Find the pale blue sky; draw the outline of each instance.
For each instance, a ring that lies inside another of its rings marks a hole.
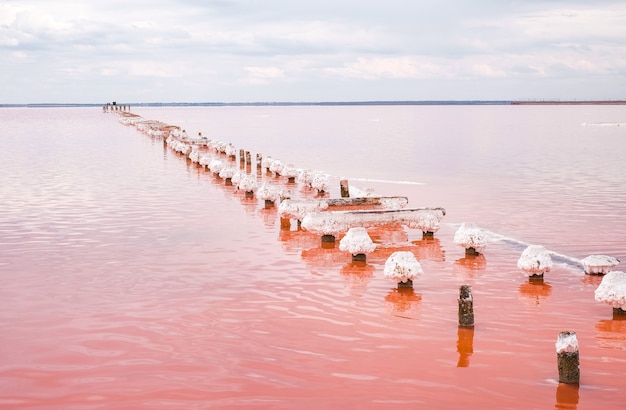
[[[309,101],[578,99],[626,99],[626,1],[582,0],[383,0],[132,0],[0,0],[0,103],[98,103],[116,100],[120,102],[232,102]]]

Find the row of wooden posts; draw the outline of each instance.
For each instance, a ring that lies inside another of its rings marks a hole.
[[[562,339],[574,340],[574,347],[565,351],[559,351],[557,347],[557,365],[560,383],[571,384],[578,384],[580,379],[579,355],[575,332],[564,331],[559,333],[557,342]],[[467,285],[462,285],[459,290],[458,307],[458,320],[459,332],[463,329],[473,329],[475,325],[474,306],[474,301],[471,286]],[[247,172],[251,172],[252,162],[251,152],[240,148],[239,153],[241,170],[245,167]],[[349,198],[349,186],[347,180],[343,179],[340,182],[340,194],[342,198]],[[256,153],[256,164],[257,172],[260,173],[262,169],[262,154]]]

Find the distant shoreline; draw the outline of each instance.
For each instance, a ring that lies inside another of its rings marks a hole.
[[[544,101],[511,101],[511,105],[626,105],[626,100],[607,100],[599,101],[594,100],[580,101],[569,101],[549,100]]]
[[[116,105],[125,105],[133,107],[179,107],[202,106],[212,107],[233,106],[408,106],[429,105],[433,106],[456,105],[626,105],[626,100],[418,100],[414,101],[369,101],[321,102],[194,102],[161,102],[139,103],[120,103]],[[34,108],[101,107],[107,103],[31,103],[27,104],[0,104],[0,108]]]

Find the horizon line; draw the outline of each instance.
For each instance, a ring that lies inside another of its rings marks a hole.
[[[6,108],[13,107],[37,108],[54,107],[100,107],[108,105],[144,107],[173,106],[289,106],[336,106],[393,105],[619,105],[626,104],[626,100],[595,100],[591,99],[583,100],[537,99],[526,99],[524,100],[380,100],[358,101],[307,101],[295,102],[291,101],[241,102],[143,102],[120,103],[114,102],[96,103],[0,103],[0,107]]]

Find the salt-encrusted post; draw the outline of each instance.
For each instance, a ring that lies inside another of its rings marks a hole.
[[[609,272],[616,266],[620,263],[619,259],[610,256],[604,255],[590,255],[579,261],[583,267],[585,274],[592,275],[603,275]]]
[[[611,305],[613,308],[613,316],[616,316],[620,318],[626,317],[626,273],[621,271],[610,271],[604,275],[600,284],[596,289],[594,293],[595,300],[599,302],[604,302]]]
[[[467,285],[462,285],[460,288],[460,295],[458,301],[458,308],[459,326],[464,327],[474,327],[474,322],[473,299],[471,291],[471,286]]]
[[[240,165],[240,169],[244,169],[245,165],[245,151],[244,149],[240,149],[239,151]]]
[[[579,383],[580,375],[579,354],[577,337],[575,332],[561,331],[557,339],[556,348],[559,377],[559,383],[577,384]]]
[[[350,197],[349,191],[349,187],[348,180],[346,179],[341,179],[340,182],[340,194],[342,198],[346,198]]]
[[[246,162],[247,164],[251,164],[251,155],[250,151],[245,151]]]
[[[454,243],[465,248],[466,250],[466,255],[476,256],[483,252],[483,251],[486,246],[486,240],[483,231],[472,223],[463,223],[455,233],[454,239]]]
[[[384,270],[384,276],[396,282],[399,289],[402,288],[413,288],[413,280],[424,272],[421,265],[412,252],[406,251],[396,251],[386,260]]]
[[[341,239],[339,247],[340,251],[349,252],[352,254],[352,261],[366,261],[366,254],[375,250],[376,246],[373,242],[368,234],[366,229],[362,227],[354,227],[349,229],[345,236]]]
[[[552,266],[552,260],[549,252],[541,245],[529,245],[522,253],[517,263],[517,267],[521,269],[528,274],[529,281],[537,281],[539,282],[543,281],[544,273],[550,271]]]

